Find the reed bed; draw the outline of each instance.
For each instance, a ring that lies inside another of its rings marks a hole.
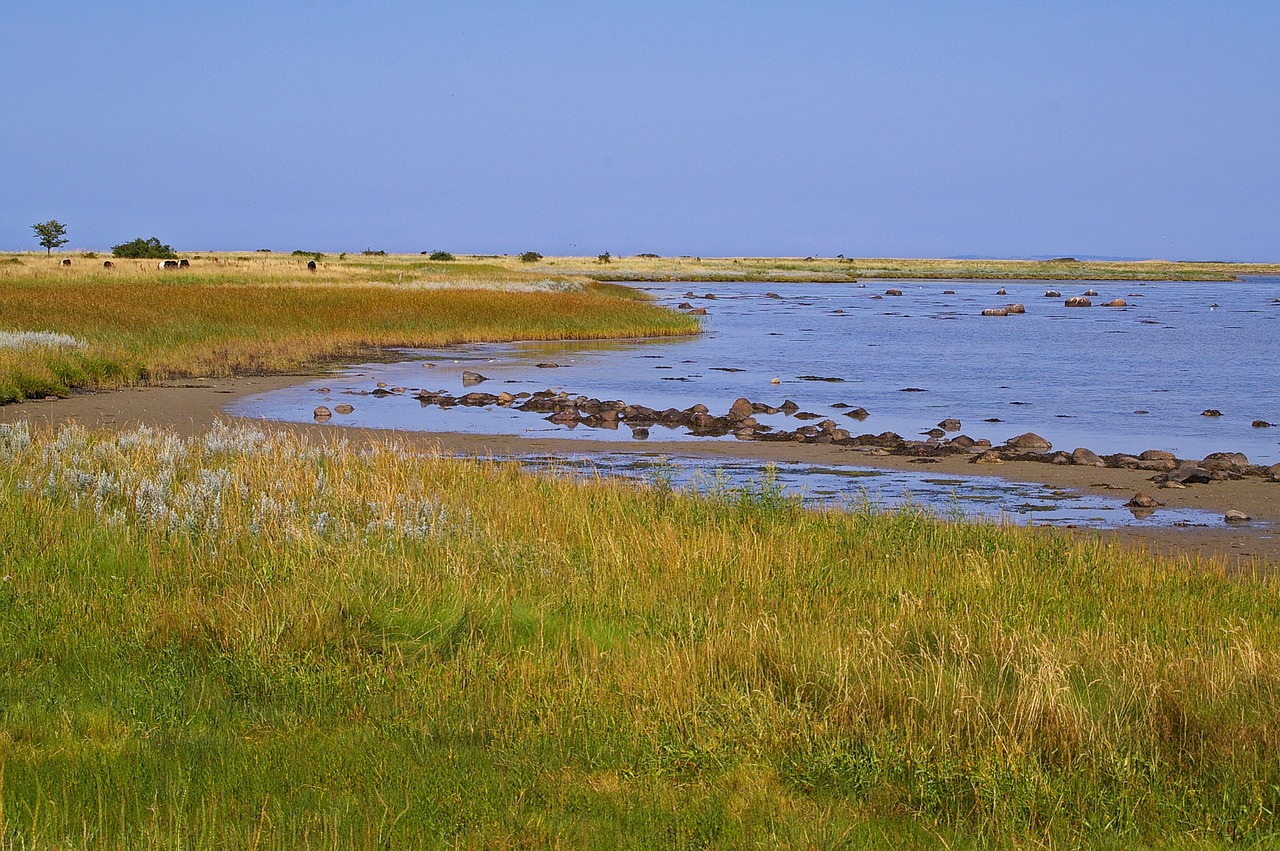
[[[633,290],[578,277],[513,271],[486,264],[435,264],[403,258],[322,262],[315,274],[307,271],[304,258],[204,257],[193,259],[191,269],[159,270],[154,261],[118,261],[108,270],[96,259],[76,258],[68,269],[49,259],[26,257],[15,263],[0,263],[0,403],[67,392],[72,388],[176,379],[297,371],[337,360],[371,356],[386,347],[423,347],[480,341],[607,338],[697,333],[697,320],[654,306]],[[3,335],[39,331],[74,336],[81,346],[5,346]]]
[[[1280,588],[1273,573],[1227,574],[1223,563],[1160,559],[1102,541],[991,525],[942,522],[913,510],[881,515],[867,506],[806,510],[769,482],[689,496],[667,487],[524,473],[515,465],[418,453],[394,442],[360,446],[222,424],[189,440],[160,431],[34,431],[22,423],[0,427],[0,659],[0,847],[746,847],[1266,845],[1276,840],[1280,788]]]

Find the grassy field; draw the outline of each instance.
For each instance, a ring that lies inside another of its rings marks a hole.
[[[188,377],[295,371],[342,359],[367,358],[383,347],[419,347],[478,341],[626,337],[697,333],[697,320],[651,305],[635,291],[573,275],[551,275],[479,263],[430,263],[418,258],[369,258],[323,261],[314,274],[305,268],[306,258],[249,254],[192,258],[191,269],[161,271],[154,261],[115,261],[115,269],[103,269],[101,259],[74,257],[70,269],[38,254],[0,258],[0,402],[67,392],[72,388]],[[71,340],[14,339],[14,332],[43,331],[69,336]]]
[[[0,848],[700,847],[1271,847],[1280,800],[1280,585],[1273,574],[1229,576],[1221,564],[1160,560],[1098,542],[986,525],[946,524],[910,511],[881,517],[864,506],[805,512],[765,479],[741,492],[710,486],[699,499],[670,492],[658,477],[648,488],[530,476],[511,465],[419,455],[394,445],[359,449],[227,426],[192,441],[153,431],[32,433],[23,425],[0,427],[0,660]]]
[[[1191,263],[1160,261],[1121,262],[1077,261],[1067,258],[1052,261],[830,258],[691,258],[618,257],[605,265],[592,258],[548,258],[533,264],[520,263],[516,257],[486,259],[510,269],[522,268],[539,272],[583,275],[602,280],[633,282],[681,281],[698,282],[736,281],[785,282],[791,281],[838,282],[873,279],[1124,280],[1231,281],[1242,275],[1280,275],[1280,264]]]

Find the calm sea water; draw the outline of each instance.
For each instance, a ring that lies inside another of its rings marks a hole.
[[[316,405],[350,401],[356,412],[333,421],[365,427],[633,440],[627,428],[612,431],[556,426],[533,414],[501,409],[424,408],[408,397],[351,397],[385,382],[390,386],[450,391],[529,392],[548,388],[662,408],[703,404],[720,414],[739,396],[776,405],[790,398],[806,411],[832,417],[855,433],[893,431],[913,437],[947,417],[961,420],[963,433],[997,443],[1032,430],[1065,450],[1084,445],[1101,454],[1158,448],[1196,459],[1214,451],[1243,451],[1255,464],[1280,462],[1280,428],[1253,428],[1254,419],[1280,423],[1280,278],[1256,278],[1238,283],[1096,282],[899,282],[866,284],[672,284],[648,289],[663,304],[689,303],[706,308],[705,334],[680,340],[492,345],[404,353],[405,363],[361,365],[347,373],[241,401],[235,414],[308,422]],[[981,309],[1017,301],[1027,306],[1023,316],[981,317]],[[864,407],[871,415],[863,422],[842,418],[835,402]],[[1065,308],[1063,299],[1095,289],[1092,308]],[[491,380],[464,389],[462,370],[479,371]],[[681,439],[683,433],[655,427],[653,438]],[[780,415],[764,422],[791,429],[799,424]],[[1127,300],[1126,309],[1095,306],[1115,298]],[[893,286],[904,295],[874,297]],[[1047,289],[1062,291],[1063,298],[1044,298]],[[1202,416],[1206,409],[1220,410],[1222,417]],[[559,369],[537,368],[548,361]]]
[[[1160,448],[1194,459],[1215,451],[1243,451],[1255,464],[1280,462],[1280,428],[1254,428],[1255,419],[1280,423],[1280,278],[1255,278],[1236,283],[906,281],[851,284],[671,284],[645,288],[662,304],[706,307],[703,335],[656,341],[520,343],[405,352],[401,363],[365,364],[323,379],[241,400],[230,410],[237,415],[306,422],[318,404],[351,403],[355,411],[332,422],[360,427],[614,440],[640,446],[626,426],[613,430],[557,426],[537,415],[501,408],[425,408],[406,394],[379,398],[368,395],[382,381],[388,386],[455,393],[553,390],[662,408],[702,404],[720,414],[739,396],[777,406],[790,399],[802,410],[833,418],[854,433],[894,431],[912,438],[947,418],[961,419],[963,433],[997,443],[1031,430],[1065,450],[1083,446],[1102,454]],[[957,495],[978,514],[1029,519],[1052,510],[1021,492],[977,478],[931,483],[926,474],[877,481],[783,467],[783,480],[794,489],[842,494],[893,503],[905,493],[937,510],[949,510]],[[1107,526],[1132,520],[1116,501],[1094,500],[1045,519]],[[1218,522],[1214,517],[1161,511],[1146,522]],[[1026,305],[1023,315],[982,317],[981,310],[1016,302]],[[1092,308],[1066,308],[1063,300],[1096,289]],[[867,408],[865,421],[844,418],[836,403]],[[676,464],[685,479],[706,473],[705,462]],[[779,428],[795,428],[801,422],[781,415],[757,418]],[[683,431],[655,426],[651,439],[683,440]],[[490,380],[468,388],[462,385],[463,370],[479,371]],[[735,481],[749,480],[752,470],[722,464]],[[1129,302],[1123,309],[1099,306],[1117,297]]]

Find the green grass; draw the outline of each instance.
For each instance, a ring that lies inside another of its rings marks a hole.
[[[396,445],[367,449],[224,427],[191,441],[155,431],[30,433],[21,426],[0,429],[0,660],[0,836],[8,847],[710,847],[1265,846],[1276,840],[1280,785],[1280,584],[1271,572],[1228,576],[1223,564],[1159,559],[1099,541],[984,525],[946,524],[915,512],[807,511],[769,485],[693,498],[651,487],[528,476],[511,465],[419,455]]]

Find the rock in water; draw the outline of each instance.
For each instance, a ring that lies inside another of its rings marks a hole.
[[[463,371],[462,376],[462,381],[465,386],[469,386],[488,380],[487,377],[479,373],[472,371]]]
[[[342,403],[335,406],[336,413],[345,415],[354,412],[354,407],[347,403]]]
[[[1066,299],[1065,304],[1066,307],[1091,307],[1092,303],[1089,298],[1082,296],[1078,296],[1076,297],[1071,297]]]
[[[1162,506],[1163,504],[1144,492],[1138,492],[1125,504],[1126,507],[1148,509]]]
[[[1224,516],[1224,520],[1229,523],[1237,523],[1250,521],[1252,519],[1246,512],[1233,509],[1226,512]]]
[[[322,405],[315,408],[313,412],[314,419],[318,422],[322,422],[330,420],[332,416],[331,410],[327,407]]]

